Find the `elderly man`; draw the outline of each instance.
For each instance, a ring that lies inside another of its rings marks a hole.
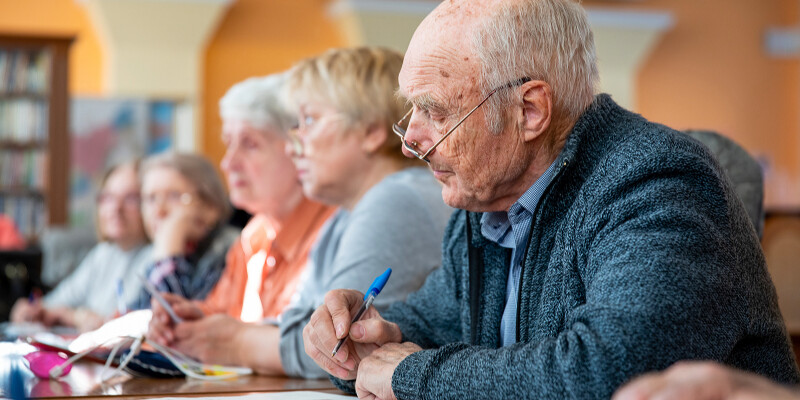
[[[399,77],[401,93],[414,105],[412,112],[395,129],[406,141],[406,154],[426,159],[443,186],[444,202],[461,209],[452,218],[444,237],[442,267],[433,273],[419,291],[380,314],[371,309],[356,323],[350,324],[351,312],[361,304],[361,293],[343,290],[330,292],[304,331],[306,351],[344,387],[363,399],[609,398],[617,386],[645,371],[665,368],[679,359],[710,359],[767,376],[782,383],[800,379],[756,234],[732,188],[706,148],[686,136],[620,108],[608,95],[593,96],[597,75],[593,38],[585,14],[577,3],[567,0],[456,0],[442,2],[414,33]],[[415,222],[415,210],[403,210],[410,224]],[[346,344],[332,357],[332,350],[341,337]]]

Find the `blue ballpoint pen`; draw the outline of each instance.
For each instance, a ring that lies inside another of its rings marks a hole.
[[[376,278],[368,289],[364,296],[362,305],[351,321],[351,325],[360,319],[363,314],[372,304],[375,298],[381,291],[390,277],[392,270],[389,267],[383,274]],[[347,336],[346,336],[338,341],[332,352],[332,357],[336,355],[336,354],[343,344]]]

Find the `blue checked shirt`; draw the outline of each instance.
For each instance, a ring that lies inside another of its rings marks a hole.
[[[484,213],[481,220],[481,232],[484,237],[506,248],[512,249],[511,265],[506,292],[506,305],[501,319],[500,336],[502,346],[506,346],[516,343],[517,304],[521,271],[521,264],[532,222],[533,213],[543,193],[552,180],[555,167],[554,161],[537,181],[510,207],[509,211],[492,212]]]

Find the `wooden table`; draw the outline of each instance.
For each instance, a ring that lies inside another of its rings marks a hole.
[[[307,390],[341,394],[328,379],[310,380],[270,377],[253,375],[221,381],[206,381],[178,378],[165,379],[145,378],[133,378],[126,374],[114,378],[104,383],[100,383],[101,365],[87,362],[76,363],[71,372],[59,380],[44,380],[37,378],[26,370],[26,387],[31,398],[62,398],[114,396],[114,400],[128,398],[157,397],[231,396],[257,392],[269,392]],[[7,382],[5,377],[0,374],[0,378]]]

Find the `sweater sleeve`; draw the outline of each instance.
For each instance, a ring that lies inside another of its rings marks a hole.
[[[609,398],[616,388],[630,378],[651,369],[662,369],[674,362],[686,358],[724,360],[748,324],[749,299],[757,298],[742,290],[752,278],[755,291],[770,289],[762,271],[741,265],[763,262],[763,257],[737,261],[733,246],[757,244],[740,236],[752,233],[741,210],[736,210],[729,192],[709,164],[690,159],[677,163],[661,158],[652,167],[632,164],[631,170],[585,188],[591,195],[579,196],[573,211],[574,226],[563,227],[555,240],[567,240],[568,255],[555,255],[560,263],[566,257],[575,259],[573,272],[550,262],[547,273],[563,274],[560,286],[554,293],[585,292],[582,303],[561,305],[562,315],[534,316],[535,320],[518,322],[522,324],[550,324],[552,333],[493,350],[457,342],[414,353],[401,362],[392,377],[392,387],[398,399],[451,399],[518,398],[522,399]],[[663,168],[656,165],[681,165],[681,168]],[[537,307],[524,300],[521,307]],[[778,319],[770,329],[780,329]]]
[[[409,295],[406,301],[394,303],[389,309],[382,313],[382,317],[397,324],[403,334],[403,341],[410,341],[424,348],[433,348],[448,343],[460,340],[462,323],[461,294],[461,266],[453,261],[466,259],[463,255],[458,253],[464,251],[464,246],[456,242],[464,236],[457,234],[465,230],[466,211],[456,211],[452,216],[445,233],[442,249],[443,254],[442,267],[430,274],[421,289]]]
[[[55,289],[46,295],[43,299],[44,304],[50,307],[62,306],[74,308],[87,306],[87,296],[92,292],[86,289],[92,285],[94,273],[97,269],[107,267],[101,263],[109,261],[102,259],[102,249],[103,243],[98,243],[84,258],[75,270],[70,275],[57,285]]]
[[[389,184],[368,192],[351,213],[338,239],[335,255],[329,265],[315,265],[310,268],[317,270],[312,276],[325,277],[325,282],[320,285],[320,293],[300,293],[304,299],[283,312],[281,324],[281,363],[289,376],[322,377],[327,375],[304,351],[302,333],[304,327],[314,310],[321,305],[327,291],[343,288],[365,291],[376,277],[380,275],[389,267],[394,268],[391,278],[373,304],[381,313],[391,304],[405,299],[408,294],[418,289],[431,271],[438,267],[441,261],[441,236],[450,211],[442,205],[439,209],[433,209],[416,193],[405,186]],[[415,210],[422,218],[413,223],[399,216],[394,210]]]

